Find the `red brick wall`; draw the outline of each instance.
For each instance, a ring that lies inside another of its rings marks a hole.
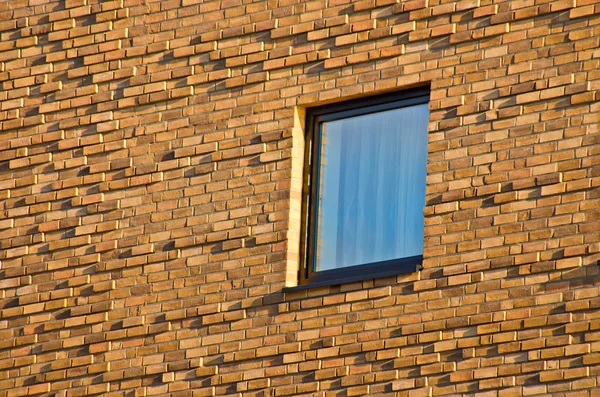
[[[510,397],[525,395],[600,396],[600,306],[598,265],[600,232],[600,4],[596,0],[520,1],[272,0],[93,1],[7,0],[0,4],[0,396],[209,396],[433,396],[466,395]],[[424,268],[417,273],[283,294],[281,288],[296,283],[305,107],[415,86],[431,86]]]

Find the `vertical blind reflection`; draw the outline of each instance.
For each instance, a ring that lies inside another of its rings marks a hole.
[[[321,153],[320,162],[315,270],[319,271],[418,255],[422,255],[423,243],[427,142],[428,109],[426,104],[413,106],[321,123]]]

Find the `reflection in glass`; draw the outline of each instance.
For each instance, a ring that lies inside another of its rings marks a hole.
[[[315,271],[331,270],[350,266],[413,256],[422,254],[423,243],[427,142],[428,109],[426,104],[413,106],[321,123],[321,145],[317,210],[317,233],[315,263]]]

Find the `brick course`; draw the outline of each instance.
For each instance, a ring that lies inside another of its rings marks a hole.
[[[70,397],[85,395],[128,396],[409,396],[600,396],[600,77],[600,3],[596,0],[439,1],[435,0],[158,0],[6,0],[0,6],[0,396],[40,395]],[[416,273],[282,294],[282,288],[297,282],[304,137],[304,111],[306,107],[422,85],[431,86],[424,267]]]

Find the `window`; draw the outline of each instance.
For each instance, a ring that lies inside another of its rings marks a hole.
[[[416,271],[422,260],[424,229],[424,216],[427,151],[428,90],[420,89],[309,109],[307,113],[307,142],[305,190],[302,251],[304,263],[301,269],[300,284],[310,286],[326,285]]]

